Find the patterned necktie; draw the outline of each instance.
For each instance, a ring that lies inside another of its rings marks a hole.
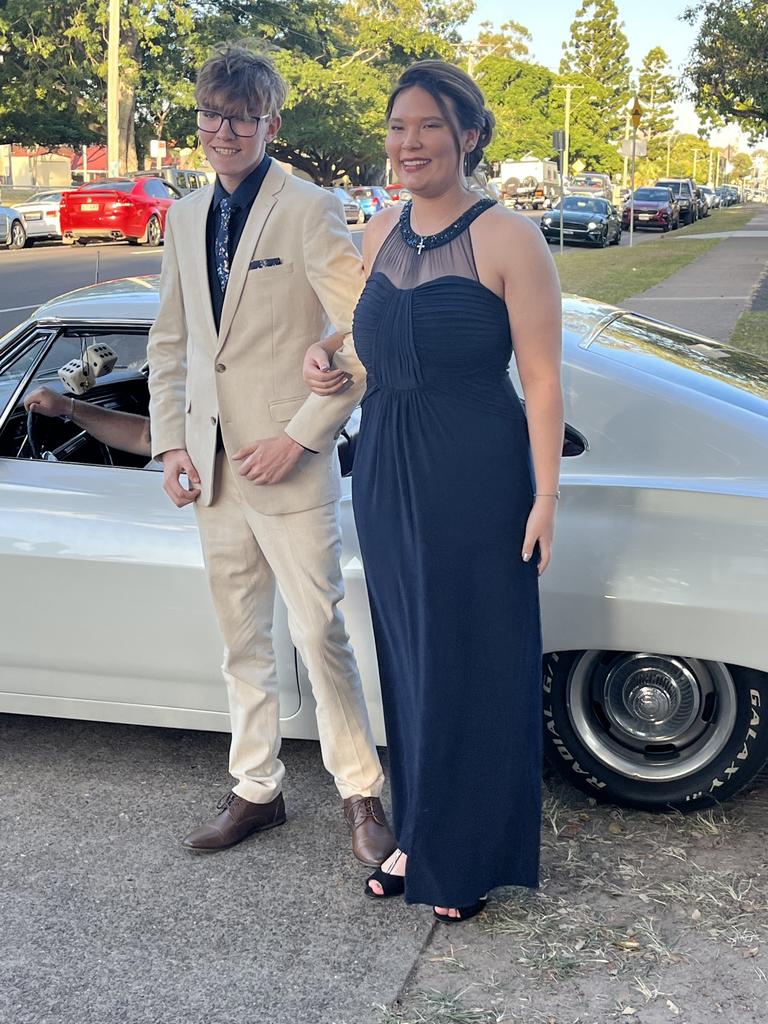
[[[226,291],[230,270],[229,247],[229,225],[232,209],[230,197],[223,197],[219,204],[220,219],[215,241],[215,249],[216,269],[222,292]]]

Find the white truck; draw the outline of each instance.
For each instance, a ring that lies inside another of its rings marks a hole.
[[[519,161],[506,160],[501,162],[500,167],[499,182],[504,200],[510,205],[535,209],[551,206],[552,202],[559,196],[559,172],[555,160],[537,159],[533,154],[528,154]]]

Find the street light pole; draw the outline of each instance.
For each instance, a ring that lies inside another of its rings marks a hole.
[[[111,177],[119,176],[119,63],[120,19],[120,0],[109,0],[108,57],[107,98],[107,156],[108,172]]]
[[[666,177],[669,178],[670,172],[671,150],[673,135],[671,131],[667,137],[667,145],[666,168]]]

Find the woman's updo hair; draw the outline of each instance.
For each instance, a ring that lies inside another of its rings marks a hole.
[[[495,122],[494,115],[486,108],[483,94],[471,77],[459,68],[441,60],[422,60],[410,65],[401,76],[389,98],[385,117],[390,118],[396,98],[407,89],[417,86],[428,92],[434,99],[451,127],[460,154],[463,148],[457,130],[456,121],[460,130],[478,129],[479,135],[476,147],[465,156],[464,165],[465,173],[471,174],[483,158],[483,151],[492,138]],[[446,100],[451,100],[451,108]]]

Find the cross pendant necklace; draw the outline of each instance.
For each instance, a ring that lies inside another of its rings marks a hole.
[[[416,250],[418,255],[422,255],[421,254],[425,246],[424,237],[420,236],[419,243]]]

